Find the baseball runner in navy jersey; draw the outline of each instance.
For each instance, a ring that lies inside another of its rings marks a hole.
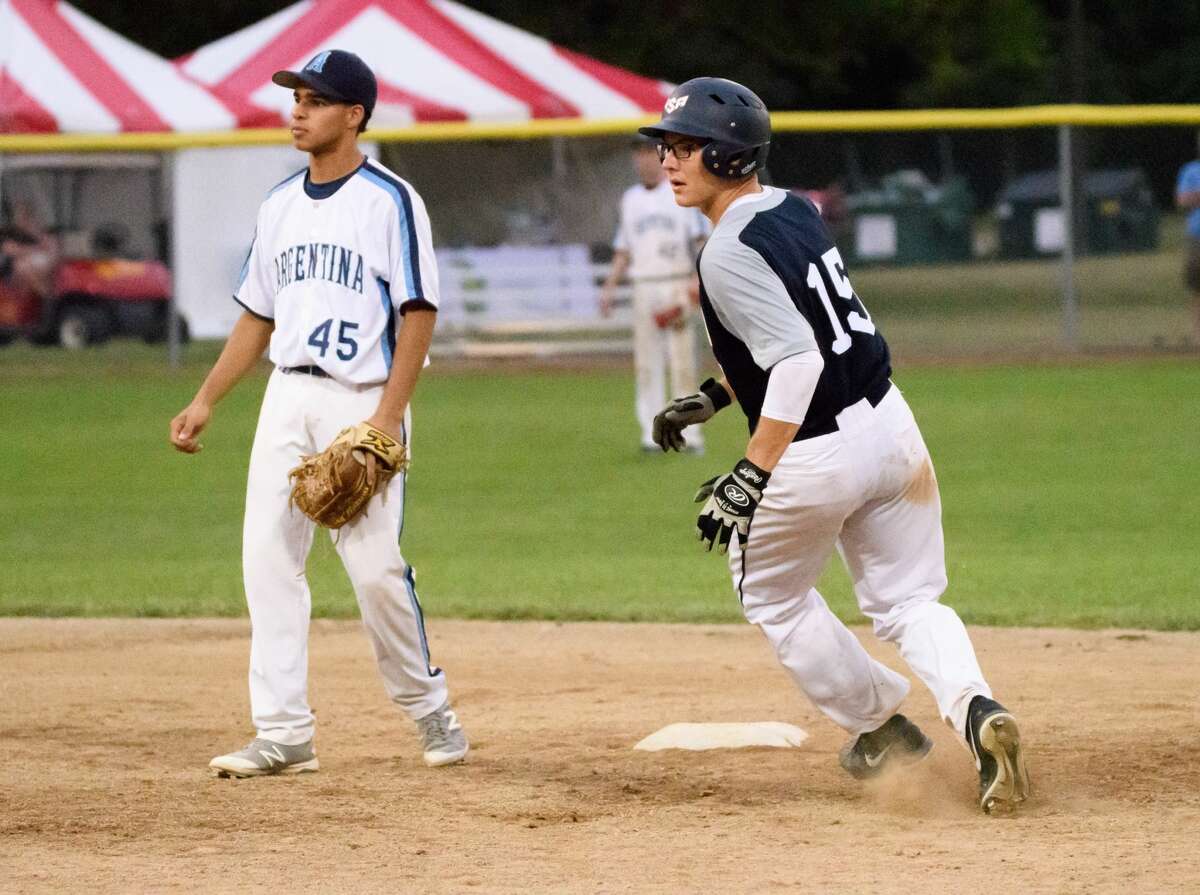
[[[364,421],[412,448],[410,401],[430,345],[438,306],[438,283],[429,222],[422,200],[409,184],[361,154],[356,141],[374,107],[377,89],[373,72],[354,54],[334,49],[316,55],[300,72],[278,71],[272,80],[295,91],[291,121],[294,146],[310,154],[309,166],[275,187],[260,207],[254,239],[234,296],[244,309],[222,353],[192,402],[170,422],[170,441],[180,452],[196,453],[214,405],[255,365],[266,348],[275,367],[265,393],[249,465],[243,546],[244,581],[252,628],[249,682],[255,738],[245,749],[214,758],[210,766],[221,776],[243,777],[316,771],[315,718],[307,697],[307,645],[311,598],[304,570],[315,525],[290,504],[289,469],[326,447],[342,429]],[[465,734],[449,704],[445,673],[431,664],[414,574],[398,548],[404,520],[406,476],[401,472],[371,499],[366,511],[340,529],[334,543],[353,586],[388,696],[418,725],[427,765],[461,762],[469,750]]]
[[[701,541],[728,552],[732,578],[747,619],[762,629],[791,678],[822,712],[852,736],[840,756],[842,767],[859,780],[925,756],[933,743],[898,711],[910,688],[907,679],[871,658],[814,587],[834,549],[840,552],[853,581],[857,601],[881,639],[895,643],[908,666],[932,691],[943,719],[959,734],[976,759],[983,810],[1007,809],[1027,798],[1029,786],[1017,721],[991,694],[965,628],[955,612],[938,601],[947,584],[938,486],[926,445],[903,395],[892,382],[888,346],[848,279],[846,265],[811,202],[758,183],[770,140],[770,119],[761,99],[743,86],[717,78],[697,78],[682,85],[667,100],[662,121],[640,131],[659,140],[661,161],[679,205],[698,207],[715,227],[699,258],[702,313],[723,381],[707,380],[698,393],[673,400],[655,419],[654,437],[663,449],[683,447],[685,426],[703,422],[736,399],[747,418],[751,435],[745,455],[729,473],[705,482],[696,498],[705,502],[696,527]]]

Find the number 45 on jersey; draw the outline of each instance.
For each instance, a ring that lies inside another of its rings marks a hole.
[[[358,343],[353,335],[353,331],[358,329],[359,323],[342,320],[338,326],[336,356],[345,362],[354,358],[358,352]],[[321,358],[325,357],[331,342],[331,331],[335,320],[327,319],[316,327],[308,338],[308,345],[319,349],[319,354]]]

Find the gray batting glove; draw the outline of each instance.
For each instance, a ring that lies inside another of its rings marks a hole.
[[[687,445],[682,433],[687,426],[704,423],[732,401],[726,389],[710,377],[701,386],[697,393],[673,399],[653,420],[652,439],[665,453],[669,450],[681,451]]]
[[[696,534],[710,552],[715,543],[720,553],[726,553],[733,531],[737,532],[740,545],[745,546],[751,521],[771,474],[743,457],[729,474],[708,480],[700,487],[695,498],[696,502],[705,501],[697,521]]]

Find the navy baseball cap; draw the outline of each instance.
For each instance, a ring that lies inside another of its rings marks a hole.
[[[299,71],[282,70],[275,72],[271,79],[275,84],[294,89],[303,86],[308,87],[320,94],[336,101],[362,105],[368,118],[371,114],[377,100],[377,81],[372,71],[358,55],[347,51],[334,49],[318,53]]]

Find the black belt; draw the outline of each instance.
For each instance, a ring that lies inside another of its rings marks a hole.
[[[285,374],[290,374],[297,373],[310,375],[322,378],[332,378],[328,373],[318,366],[311,365],[305,366],[279,367],[280,371]]]
[[[835,415],[824,422],[810,429],[806,429],[798,433],[793,440],[795,442],[830,434],[839,431]],[[872,407],[877,407],[891,388],[891,381],[885,378],[882,382],[869,389],[864,396]]]

